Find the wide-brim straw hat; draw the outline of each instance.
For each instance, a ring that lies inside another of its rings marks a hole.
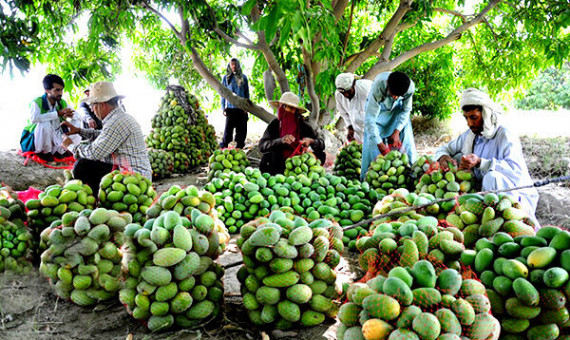
[[[82,99],[81,101],[86,103],[90,105],[94,103],[99,103],[106,102],[116,97],[120,99],[124,98],[126,96],[118,95],[114,87],[112,82],[101,81],[103,82],[97,82],[91,85],[89,89],[90,91],[88,97]]]
[[[295,94],[291,92],[284,92],[281,97],[280,100],[276,101],[269,101],[270,105],[277,109],[278,108],[280,104],[282,104],[293,107],[297,109],[302,113],[307,112],[308,110],[300,106],[299,107],[300,98]]]

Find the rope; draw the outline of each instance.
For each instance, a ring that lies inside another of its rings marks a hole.
[[[464,195],[459,195],[459,196],[448,198],[437,199],[428,203],[416,206],[411,206],[407,208],[401,210],[388,212],[387,214],[378,215],[367,220],[361,221],[353,225],[344,227],[343,229],[344,231],[349,230],[368,224],[385,217],[389,217],[395,215],[399,215],[404,214],[410,211],[419,210],[438,203],[455,200]],[[483,191],[467,194],[476,194],[483,195],[491,193],[496,193],[507,192],[531,188],[544,186],[549,184],[562,182],[570,180],[570,175],[535,182],[532,184],[513,188]]]

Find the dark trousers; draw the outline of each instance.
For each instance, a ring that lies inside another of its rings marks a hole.
[[[113,164],[99,161],[82,158],[80,158],[74,163],[73,174],[75,179],[79,179],[84,183],[89,185],[93,191],[95,197],[98,197],[99,187],[102,177],[109,173],[113,170]]]
[[[236,143],[236,147],[242,149],[245,145],[245,141],[247,133],[247,128],[248,114],[243,110],[236,108],[227,108],[226,111],[226,123],[224,132],[223,139],[220,145],[222,148],[226,148],[233,141],[234,137],[234,129],[236,130],[235,139]]]

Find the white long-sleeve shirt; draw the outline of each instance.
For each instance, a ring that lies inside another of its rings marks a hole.
[[[365,114],[366,103],[369,91],[372,84],[372,80],[364,79],[360,79],[355,81],[355,94],[352,99],[348,99],[337,90],[335,93],[336,105],[338,112],[345,122],[347,126],[352,125],[354,132],[354,137],[358,142],[362,143],[363,139]]]

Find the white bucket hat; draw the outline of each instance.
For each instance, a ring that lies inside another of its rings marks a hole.
[[[293,107],[297,109],[302,113],[307,112],[308,110],[300,106],[299,107],[300,98],[295,94],[291,92],[284,92],[281,97],[280,100],[276,101],[269,101],[270,105],[277,109],[278,108],[280,104],[282,104]]]
[[[90,91],[88,97],[82,99],[81,101],[86,103],[90,105],[95,103],[99,103],[106,102],[116,97],[120,99],[125,97],[118,95],[114,87],[112,82],[101,81],[103,82],[97,82],[91,85],[89,89]]]

